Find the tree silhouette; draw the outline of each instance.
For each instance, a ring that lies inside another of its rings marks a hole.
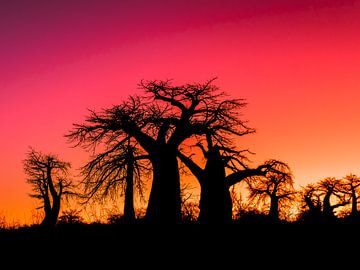
[[[188,84],[177,86],[173,86],[170,81],[153,81],[141,82],[140,87],[145,92],[142,97],[133,96],[121,104],[98,112],[91,111],[84,124],[76,124],[73,131],[66,135],[70,140],[85,147],[94,148],[102,142],[107,151],[114,150],[130,138],[136,140],[142,148],[149,156],[153,171],[153,179],[146,216],[149,221],[177,223],[181,220],[180,180],[177,154],[179,146],[187,139],[197,135],[211,134],[214,140],[221,145],[226,144],[234,134],[240,136],[254,131],[246,126],[240,117],[241,109],[247,104],[241,99],[229,99],[213,84],[214,78],[203,84]]]
[[[41,225],[45,227],[53,227],[57,221],[63,196],[75,194],[72,191],[73,186],[71,181],[68,178],[70,163],[62,161],[56,156],[51,154],[46,155],[31,148],[26,157],[27,158],[23,161],[25,174],[27,175],[27,181],[32,187],[33,193],[29,196],[41,200],[43,204],[41,207],[44,211],[45,215]]]
[[[304,203],[301,207],[303,212],[301,218],[301,219],[308,220],[315,220],[320,218],[322,214],[322,205],[321,194],[320,192],[314,184],[309,184],[301,190],[300,194],[301,198],[299,199]]]
[[[231,221],[231,215],[232,207],[230,193],[225,184],[225,168],[224,163],[217,146],[213,146],[210,138],[208,136],[208,151],[201,147],[201,144],[197,144],[200,146],[207,161],[204,170],[199,166],[189,157],[187,157],[180,152],[178,154],[183,163],[187,166],[194,175],[200,184],[201,192],[199,207],[200,210],[199,215],[199,223],[219,223],[229,221],[229,215]]]
[[[128,139],[128,141],[117,145],[115,150],[114,147],[109,150],[94,156],[82,169],[84,196],[87,203],[90,199],[101,200],[109,196],[116,198],[123,193],[125,194],[124,205],[124,210],[123,221],[130,223],[135,221],[134,196],[134,185],[141,199],[143,196],[144,183],[141,179],[141,175],[146,173],[147,170],[149,170],[149,166],[146,161],[148,157],[142,153],[142,151],[137,144]]]
[[[350,197],[351,205],[351,212],[350,216],[353,217],[358,217],[358,205],[360,197],[360,178],[357,176],[353,174],[349,174],[342,179],[340,188],[341,192],[349,196]]]
[[[197,143],[206,159],[204,170],[191,159],[179,151],[178,155],[181,160],[189,169],[199,182],[201,190],[201,194],[199,208],[200,208],[199,223],[229,223],[232,219],[232,200],[229,188],[234,185],[249,177],[256,176],[264,176],[271,171],[275,172],[280,162],[275,160],[270,160],[261,165],[256,168],[252,169],[246,166],[241,160],[243,157],[241,151],[236,151],[227,147],[213,145],[212,138],[208,134],[206,142],[208,146],[206,150],[201,143]],[[225,172],[226,168],[230,169],[231,173],[227,175]],[[242,167],[240,170],[235,162]]]
[[[268,215],[272,221],[277,221],[279,218],[279,212],[281,207],[283,207],[294,199],[294,195],[296,194],[295,190],[293,186],[293,179],[291,171],[288,165],[284,163],[278,163],[276,166],[277,171],[275,172],[273,171],[269,172],[264,176],[257,176],[247,179],[248,188],[249,192],[249,199],[253,201],[255,200],[266,204],[269,199],[270,207]]]
[[[322,199],[322,213],[325,218],[329,218],[331,219],[335,218],[334,210],[339,207],[347,205],[349,202],[346,195],[342,191],[342,182],[334,177],[329,177],[320,181],[316,186]]]

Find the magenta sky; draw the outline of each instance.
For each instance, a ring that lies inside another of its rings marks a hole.
[[[249,105],[243,115],[258,132],[238,144],[257,153],[253,158],[254,164],[272,157],[284,160],[293,168],[297,184],[306,184],[327,176],[340,177],[351,172],[360,174],[360,105],[360,1],[311,0],[205,1],[75,1],[9,1],[0,2],[0,150],[0,209],[11,219],[31,222],[29,213],[35,204],[27,195],[29,188],[25,183],[21,162],[29,145],[45,152],[53,152],[72,162],[77,169],[86,159],[86,155],[77,149],[70,149],[63,136],[73,123],[81,121],[86,113],[86,108],[102,108],[117,103],[129,94],[137,92],[137,83],[142,79],[159,79],[174,78],[176,83],[202,81],[215,76],[219,77],[217,82],[220,87],[234,96],[247,98]]]

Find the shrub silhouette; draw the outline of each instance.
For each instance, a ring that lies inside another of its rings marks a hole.
[[[69,210],[63,211],[62,215],[59,217],[58,222],[59,225],[67,225],[82,224],[84,221],[80,214],[82,212],[80,211],[75,209],[71,209]]]

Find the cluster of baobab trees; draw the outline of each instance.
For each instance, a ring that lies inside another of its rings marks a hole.
[[[141,96],[133,95],[118,105],[98,111],[91,111],[82,124],[74,124],[73,128],[66,136],[71,144],[89,150],[90,159],[81,169],[82,179],[80,185],[82,189],[75,192],[74,184],[69,180],[69,164],[52,155],[45,155],[31,148],[24,162],[24,168],[34,192],[33,196],[41,200],[45,215],[42,225],[53,226],[58,218],[61,199],[66,196],[76,195],[87,200],[97,199],[120,193],[125,189],[124,222],[135,222],[134,195],[141,195],[145,179],[151,178],[151,188],[144,220],[149,223],[172,224],[181,223],[181,198],[180,177],[183,171],[181,164],[194,175],[200,186],[199,215],[198,219],[199,223],[228,223],[232,221],[233,203],[229,188],[241,182],[246,182],[249,190],[249,199],[270,203],[268,214],[273,220],[277,220],[282,206],[294,200],[300,194],[293,188],[293,177],[288,164],[278,160],[268,160],[256,167],[250,167],[246,158],[247,150],[239,149],[240,137],[256,132],[242,118],[242,111],[247,103],[242,99],[231,99],[213,84],[214,79],[203,83],[174,86],[171,81],[151,81],[141,82],[139,86],[143,91]],[[317,213],[331,215],[335,209],[352,201],[354,214],[357,210],[358,192],[358,185],[356,181],[347,177],[339,183],[333,179],[327,179],[317,184],[306,187],[301,193],[306,211],[313,214]],[[339,200],[332,205],[334,199]]]
[[[359,218],[358,207],[360,196],[360,177],[353,174],[350,174],[340,179],[329,177],[317,182],[317,183],[308,185],[301,190],[299,195],[302,200],[303,204],[302,206],[304,211],[303,217],[311,219],[321,217],[327,219],[335,219],[337,209],[343,208],[338,215],[347,216],[353,218]]]

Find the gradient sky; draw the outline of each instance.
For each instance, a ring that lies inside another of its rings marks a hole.
[[[175,83],[198,82],[217,76],[217,84],[232,96],[246,98],[249,104],[243,115],[258,132],[242,139],[238,144],[257,153],[252,158],[254,165],[268,158],[277,158],[289,163],[293,170],[297,185],[304,185],[327,176],[341,177],[351,172],[360,174],[360,1],[332,0],[279,0],[233,1],[229,0],[161,1],[130,0],[126,1],[76,1],[5,0],[0,3],[0,214],[6,215],[9,221],[31,222],[31,213],[37,204],[26,195],[30,190],[25,181],[21,163],[30,145],[44,152],[52,152],[69,161],[77,168],[86,161],[87,155],[79,149],[70,148],[63,136],[72,127],[72,123],[83,121],[87,108],[97,109],[118,103],[129,94],[138,93],[137,84],[141,79],[174,79]]]

